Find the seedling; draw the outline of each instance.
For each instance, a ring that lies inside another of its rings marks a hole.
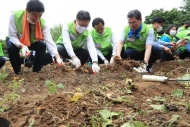
[[[112,117],[114,116],[118,116],[122,113],[110,112],[109,110],[105,109],[104,110],[100,110],[98,111],[100,115],[100,117],[98,117],[92,116],[91,121],[93,127],[106,127],[110,125],[113,125],[112,121]]]
[[[173,91],[171,95],[174,97],[182,97],[183,95],[183,90],[182,89],[178,89],[174,91]]]
[[[49,80],[46,80],[45,84],[48,88],[48,89],[50,92],[52,94],[56,92],[57,88],[62,89],[64,88],[63,84],[60,83],[57,85],[53,82]]]
[[[1,68],[0,73],[0,83],[1,83],[5,82],[6,78],[8,75],[8,73],[6,71],[6,67],[5,66]]]
[[[122,125],[121,127],[149,127],[147,126],[146,126],[142,123],[138,121],[136,121],[130,120],[130,121]]]

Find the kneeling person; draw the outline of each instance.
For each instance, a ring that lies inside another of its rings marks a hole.
[[[88,26],[91,18],[89,12],[81,10],[77,13],[76,20],[73,20],[75,21],[64,25],[62,30],[62,34],[59,38],[57,42],[56,41],[59,54],[61,55],[63,59],[72,59],[72,65],[78,68],[86,63],[90,55],[91,58],[93,63],[92,66],[93,73],[94,72],[99,73],[100,69],[100,68],[98,65],[97,53],[94,45],[93,40],[87,29]],[[86,43],[87,49],[84,48],[84,47]]]
[[[101,63],[105,63],[103,64],[108,65],[110,60],[110,63],[113,63],[113,57],[111,56],[115,56],[116,52],[116,50],[117,42],[114,34],[111,28],[107,27],[104,27],[104,20],[101,18],[95,18],[92,23],[93,28],[95,28],[91,31],[91,35],[95,44],[95,46],[97,51],[98,57],[98,62]]]

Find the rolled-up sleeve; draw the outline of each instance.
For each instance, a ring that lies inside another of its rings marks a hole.
[[[153,45],[151,44],[153,44],[154,36],[154,31],[151,29],[148,34],[146,41],[146,45],[149,44]]]

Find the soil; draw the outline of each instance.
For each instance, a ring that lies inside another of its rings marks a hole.
[[[5,66],[8,73],[8,76],[4,82],[0,84],[0,102],[4,103],[0,105],[0,109],[3,107],[8,107],[8,109],[0,113],[0,117],[4,118],[10,121],[12,127],[93,127],[101,127],[104,119],[97,119],[102,117],[98,111],[106,109],[112,112],[121,113],[124,115],[112,117],[113,126],[119,127],[131,120],[138,121],[150,127],[165,127],[170,125],[178,127],[186,127],[190,126],[190,112],[186,107],[186,103],[190,103],[190,89],[185,87],[176,81],[169,81],[164,83],[158,82],[146,82],[141,79],[143,75],[133,70],[133,67],[137,67],[139,63],[132,60],[125,60],[125,61],[116,59],[115,65],[100,65],[102,71],[98,74],[93,74],[90,65],[85,64],[83,68],[75,70],[68,64],[64,67],[58,67],[55,65],[48,65],[43,67],[40,73],[33,73],[31,68],[22,67],[22,74],[18,75],[15,75],[9,62],[7,61]],[[171,61],[160,63],[155,63],[152,69],[153,69],[155,73],[154,75],[165,76],[172,78],[176,78],[189,73],[190,69],[190,60],[185,60]],[[9,84],[13,84],[13,80],[21,83],[20,87],[16,90],[16,94],[20,95],[20,99],[6,100],[6,94],[12,93],[12,89],[8,88]],[[56,93],[52,94],[50,92],[45,84],[48,79],[53,83],[58,84],[60,83],[64,85],[63,89],[57,88]],[[109,93],[113,93],[118,96],[126,99],[130,101],[115,101],[111,100],[105,96]],[[174,97],[170,94],[177,89],[183,89],[183,97]],[[166,111],[153,109],[150,105],[165,105]],[[157,96],[167,99],[165,101],[156,101],[153,99]],[[173,115],[178,115],[179,119],[172,121],[171,119]],[[93,118],[97,118],[95,123]]]

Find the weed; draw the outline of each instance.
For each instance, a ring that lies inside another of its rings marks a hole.
[[[5,82],[6,78],[8,75],[8,73],[6,71],[6,67],[5,66],[1,68],[0,75],[0,83],[1,83]]]
[[[48,90],[49,90],[51,94],[55,93],[57,88],[62,89],[64,88],[63,84],[60,83],[57,85],[53,82],[49,80],[46,80],[45,84],[48,88]]]

